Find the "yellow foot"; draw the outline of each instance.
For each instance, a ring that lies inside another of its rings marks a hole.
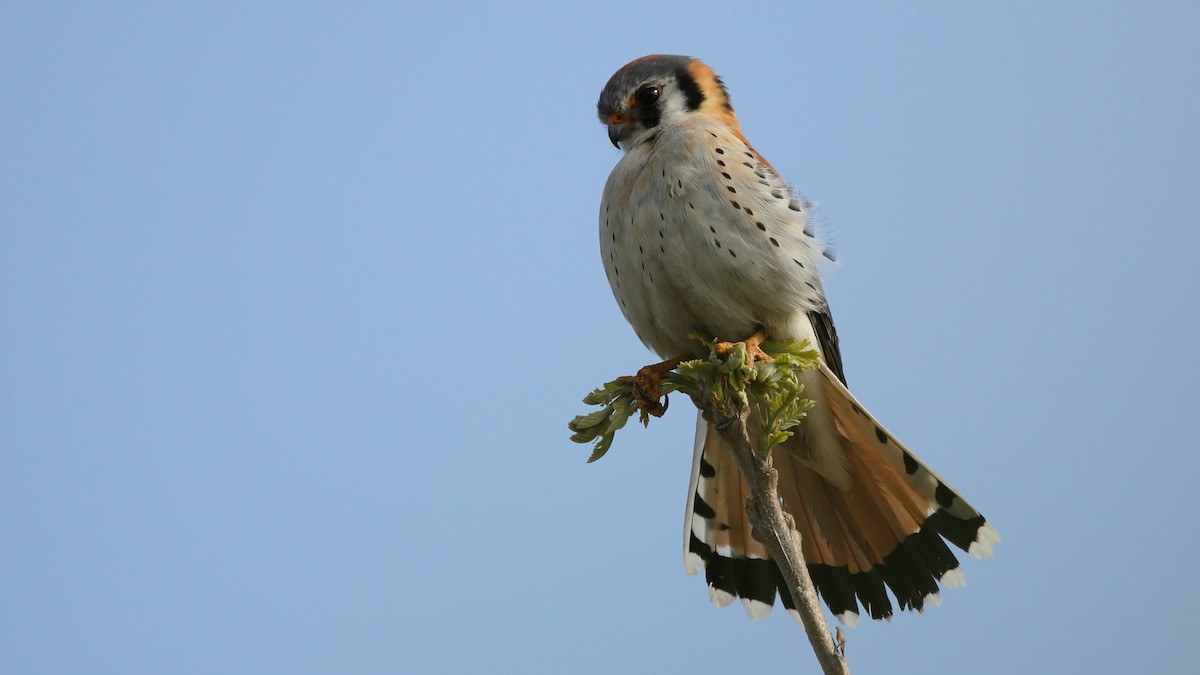
[[[766,339],[766,335],[764,330],[760,328],[752,336],[741,342],[745,345],[746,350],[751,362],[769,361],[773,358],[762,350],[760,346]],[[714,347],[717,354],[724,356],[733,348],[735,343],[727,342],[717,342]]]
[[[636,376],[624,376],[617,379],[623,382],[632,384],[638,409],[656,417],[660,417],[667,411],[667,399],[663,398],[661,392],[661,376],[675,368],[686,358],[674,358],[663,362],[646,366],[640,369]]]

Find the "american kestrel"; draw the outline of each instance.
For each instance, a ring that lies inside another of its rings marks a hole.
[[[601,254],[610,285],[623,314],[643,342],[664,359],[703,356],[703,348],[690,334],[731,341],[764,335],[769,339],[807,341],[820,352],[820,367],[804,373],[805,397],[815,401],[798,434],[772,452],[782,501],[798,527],[810,575],[830,611],[847,626],[857,623],[860,604],[873,619],[889,618],[894,611],[887,587],[901,609],[919,609],[939,599],[939,586],[960,586],[964,577],[946,541],[976,557],[987,557],[1000,537],[973,506],[885,429],[847,390],[838,340],[819,274],[817,261],[825,253],[809,221],[809,207],[744,137],[722,81],[706,63],[684,56],[650,55],[631,62],[613,74],[600,95],[597,111],[612,143],[624,152],[605,185],[599,216]],[[751,618],[768,614],[778,592],[789,611],[793,604],[782,575],[762,545],[752,538],[743,505],[748,492],[730,455],[710,423],[698,419],[684,534],[685,568],[692,575],[704,566],[712,602],[723,607],[739,596]]]

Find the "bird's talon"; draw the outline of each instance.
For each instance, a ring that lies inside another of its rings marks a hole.
[[[773,358],[759,347],[759,342],[752,342],[748,340],[745,342],[748,355],[753,362],[771,361]]]
[[[646,366],[640,369],[636,376],[623,376],[618,380],[632,386],[635,399],[638,410],[656,417],[663,417],[669,405],[669,399],[661,394],[661,379],[662,375],[672,370],[682,362],[683,358],[676,358],[659,363]]]
[[[760,345],[766,338],[765,332],[761,329],[741,343],[745,345],[747,356],[751,363],[774,360],[771,356],[761,349]],[[727,355],[733,348],[736,343],[723,341],[715,343],[714,350],[718,355],[723,356]]]

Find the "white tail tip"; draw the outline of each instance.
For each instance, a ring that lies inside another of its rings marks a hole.
[[[986,523],[978,531],[975,539],[968,548],[968,553],[978,559],[991,557],[992,553],[992,546],[1000,542],[1000,536],[990,523]]]

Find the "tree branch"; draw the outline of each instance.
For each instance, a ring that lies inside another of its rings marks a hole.
[[[794,604],[823,672],[827,675],[849,674],[848,664],[838,648],[831,633],[802,553],[801,538],[790,515],[781,510],[778,489],[778,473],[771,465],[769,457],[764,457],[754,450],[747,427],[749,408],[744,405],[736,406],[721,402],[703,387],[694,401],[727,444],[751,494],[745,506],[753,537],[765,545],[787,582]]]
[[[576,417],[569,425],[575,442],[595,444],[589,462],[596,461],[609,450],[615,434],[636,411],[643,425],[666,410],[657,397],[678,391],[689,396],[726,443],[751,494],[745,505],[753,537],[764,544],[786,580],[793,602],[825,675],[849,675],[840,637],[835,644],[802,554],[801,541],[792,518],[781,509],[777,486],[778,474],[769,461],[772,448],[792,437],[794,427],[801,424],[812,402],[803,398],[799,373],[816,365],[819,356],[804,343],[761,343],[761,347],[771,358],[764,360],[750,358],[744,343],[709,344],[709,356],[689,361],[673,360],[642,369],[636,377],[621,377],[590,393],[583,402],[603,409]]]

